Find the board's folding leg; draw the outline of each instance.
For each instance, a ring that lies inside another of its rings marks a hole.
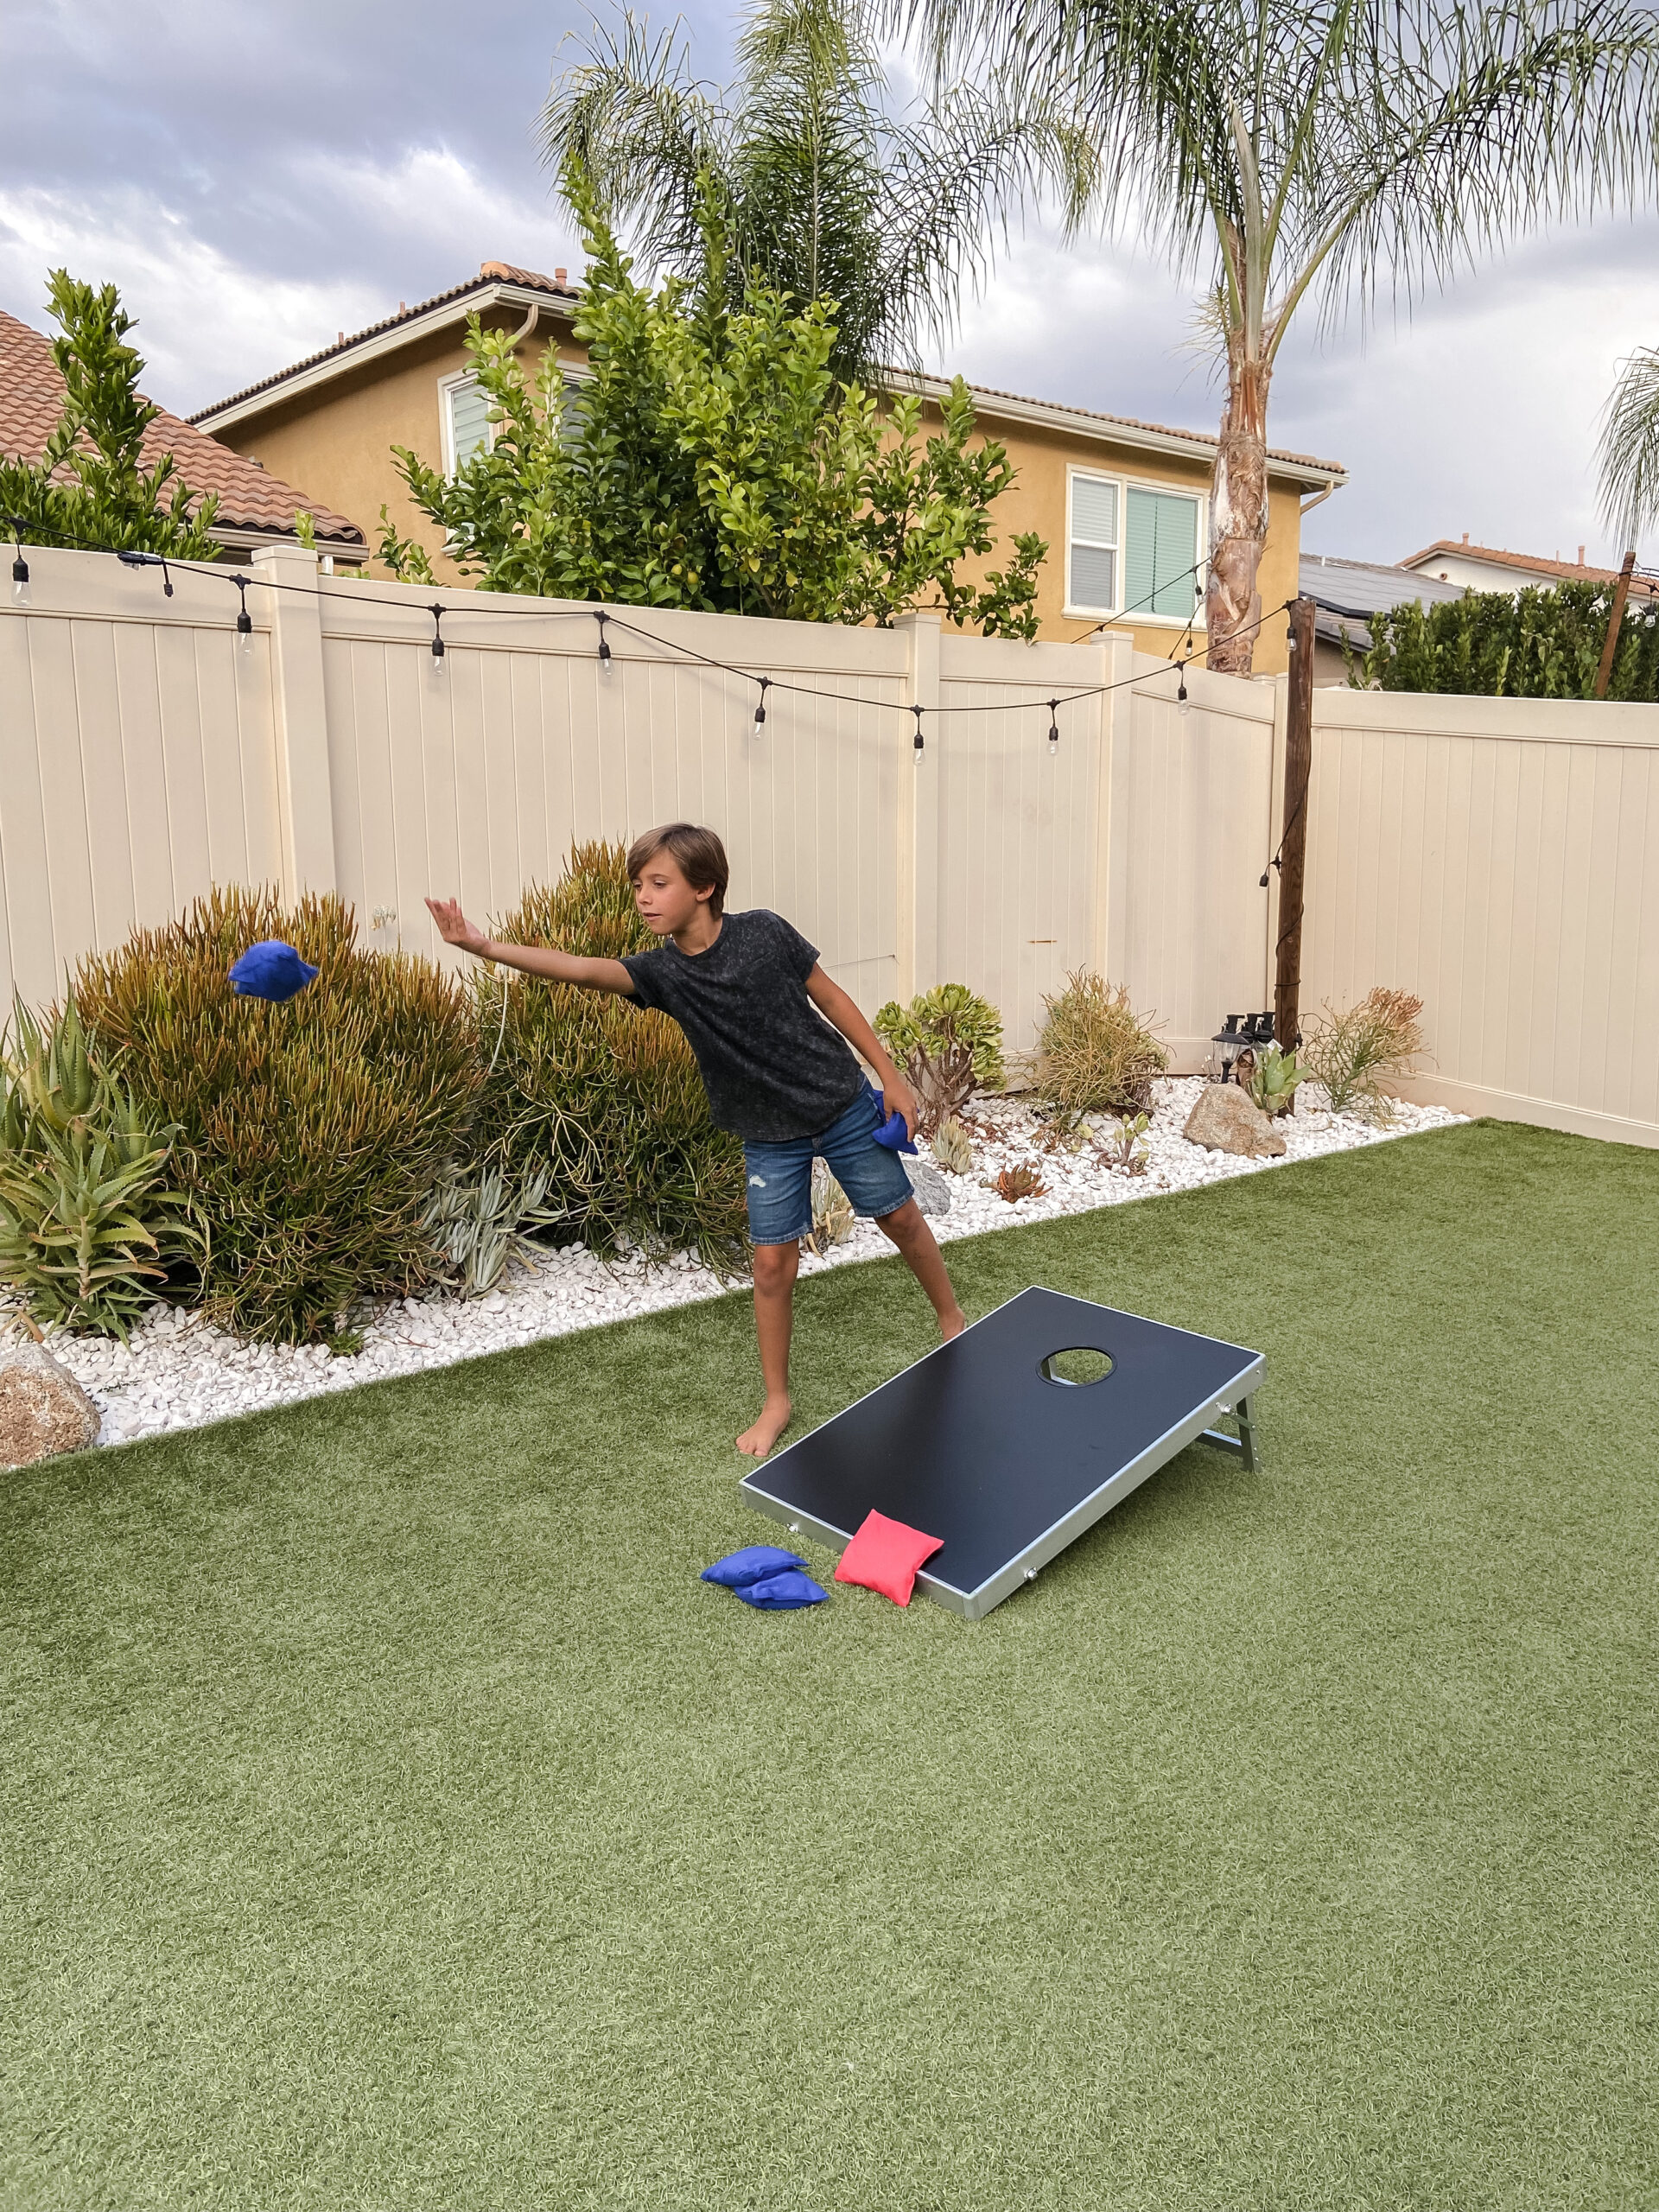
[[[1251,1395],[1242,1395],[1234,1408],[1221,1407],[1223,1414],[1230,1413],[1237,1422],[1238,1433],[1236,1436],[1218,1429],[1204,1429],[1200,1440],[1241,1457],[1245,1471],[1261,1471],[1261,1462],[1258,1455]]]

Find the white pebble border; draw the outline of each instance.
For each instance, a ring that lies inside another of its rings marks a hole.
[[[338,1358],[321,1347],[264,1346],[240,1342],[181,1308],[156,1306],[125,1347],[115,1339],[50,1332],[50,1349],[89,1392],[103,1417],[99,1443],[110,1445],[190,1427],[391,1376],[407,1375],[717,1295],[731,1287],[683,1251],[649,1264],[637,1253],[605,1263],[578,1245],[511,1266],[499,1287],[474,1301],[445,1295],[391,1305],[362,1324],[362,1351]],[[1148,1166],[1141,1176],[1106,1168],[1090,1147],[1075,1153],[1042,1151],[1032,1109],[1015,1097],[976,1099],[971,1116],[991,1133],[976,1142],[974,1173],[946,1176],[951,1209],[932,1224],[942,1242],[1261,1173],[1284,1162],[1249,1160],[1192,1146],[1180,1134],[1203,1078],[1162,1079],[1147,1139]],[[1276,1122],[1294,1162],[1464,1121],[1448,1109],[1400,1103],[1385,1128],[1320,1110],[1308,1085],[1294,1116]],[[823,1259],[803,1254],[802,1274],[878,1257],[892,1249],[873,1223],[862,1222]],[[1046,1189],[1011,1205],[981,1180],[1021,1161],[1035,1166]]]

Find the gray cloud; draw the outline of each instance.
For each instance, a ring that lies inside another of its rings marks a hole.
[[[286,0],[257,8],[245,0],[11,1],[0,55],[13,96],[0,172],[0,303],[40,324],[45,270],[60,261],[87,278],[114,277],[140,322],[153,396],[186,412],[499,257],[545,268],[580,257],[569,222],[550,198],[533,141],[534,120],[563,41],[588,20],[581,6],[440,9],[425,0]],[[1659,335],[1653,222],[1526,242],[1394,327],[1293,335],[1274,388],[1273,442],[1343,461],[1355,482],[1309,518],[1311,546],[1391,558],[1444,533],[1569,555],[1580,541],[1607,555],[1594,517],[1594,418],[1622,355]],[[987,384],[1160,421],[1213,428],[1220,397],[1187,348],[1192,288],[1119,246],[1061,247],[1039,225],[1014,242],[985,300],[971,305],[940,364]],[[730,11],[704,3],[684,12],[700,68],[719,76],[729,48]]]

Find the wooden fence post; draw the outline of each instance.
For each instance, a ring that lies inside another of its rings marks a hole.
[[[1300,966],[1306,830],[1306,805],[1312,764],[1312,700],[1316,607],[1313,600],[1304,596],[1294,601],[1290,610],[1290,664],[1287,690],[1287,737],[1279,892],[1274,1001],[1274,1036],[1281,1052],[1292,1051],[1299,1034]]]
[[[1594,699],[1605,700],[1611,677],[1636,558],[1635,548],[1630,548],[1625,553],[1613,595],[1606,633],[1593,692]]]

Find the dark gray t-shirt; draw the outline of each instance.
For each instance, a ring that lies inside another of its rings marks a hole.
[[[650,951],[626,956],[622,963],[632,980],[634,1004],[665,1012],[682,1026],[698,1063],[715,1125],[747,1139],[772,1143],[819,1135],[838,1119],[857,1096],[865,1077],[847,1042],[815,1008],[804,986],[817,959],[817,950],[780,916],[763,909],[724,915],[719,936],[702,954],[686,955],[668,938]]]

